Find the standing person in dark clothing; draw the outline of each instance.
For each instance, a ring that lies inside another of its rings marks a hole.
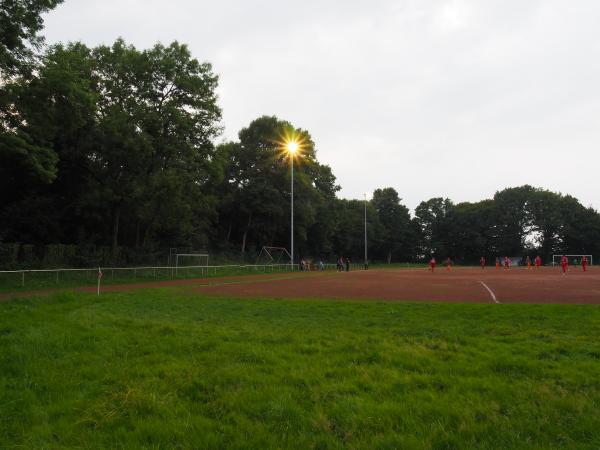
[[[346,272],[349,272],[350,268],[350,259],[348,258],[346,258],[345,262],[346,268]]]
[[[449,256],[445,262],[447,269],[447,271],[451,271],[452,269],[453,262]]]

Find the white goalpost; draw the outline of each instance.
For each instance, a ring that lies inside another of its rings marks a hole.
[[[588,265],[593,265],[593,256],[588,254],[589,255],[570,255],[565,255],[568,259],[569,265],[575,265],[573,266],[581,265],[581,262],[584,256],[588,259]],[[557,255],[553,255],[552,260],[552,266],[558,266],[561,264],[562,254]]]
[[[208,267],[209,263],[209,253],[175,253],[175,274],[177,275],[179,268],[202,267]],[[185,261],[190,258],[193,259],[197,259],[198,261],[197,263],[189,264],[181,264],[182,261]]]
[[[266,265],[291,264],[291,256],[287,249],[283,247],[279,247],[263,246],[259,255],[256,262],[256,265],[262,264]]]

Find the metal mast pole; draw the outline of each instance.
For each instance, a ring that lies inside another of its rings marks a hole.
[[[293,154],[290,155],[291,167],[291,253],[291,260],[292,270],[294,270],[294,166],[293,162],[294,156]]]
[[[365,269],[369,268],[368,267],[368,250],[367,229],[367,195],[365,192],[364,214],[364,261]]]

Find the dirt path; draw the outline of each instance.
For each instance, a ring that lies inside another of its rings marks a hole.
[[[586,273],[573,271],[564,276],[556,269],[546,268],[538,270],[515,269],[506,271],[490,269],[456,269],[449,272],[444,269],[432,273],[423,269],[382,270],[360,271],[345,273],[333,273],[325,277],[312,277],[304,279],[273,280],[268,283],[245,283],[214,286],[199,286],[193,291],[205,294],[236,297],[271,298],[305,298],[404,301],[472,302],[493,304],[512,303],[600,304],[600,270],[591,270]]]
[[[600,304],[600,270],[594,267],[586,273],[575,270],[563,276],[558,269],[548,268],[537,270],[514,269],[506,271],[489,268],[485,270],[469,268],[448,271],[441,269],[433,273],[423,269],[391,269],[344,272],[325,272],[264,274],[110,285],[103,286],[102,292],[123,292],[132,290],[171,287],[181,287],[193,294],[235,297],[270,298],[302,298],[362,300],[457,302],[469,302],[495,304],[518,303]],[[46,295],[63,291],[96,292],[96,287],[81,287],[76,288],[0,294],[0,301],[14,298]]]

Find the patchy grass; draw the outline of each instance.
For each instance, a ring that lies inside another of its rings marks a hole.
[[[159,268],[125,269],[103,269],[102,285],[110,285],[192,279],[201,279],[219,277],[281,273],[291,273],[290,268],[285,266],[220,266],[185,268]],[[0,293],[29,292],[38,290],[59,289],[66,289],[84,286],[97,286],[98,274],[98,268],[82,270],[57,272],[51,270],[47,271],[26,271],[24,275],[20,272],[0,272]]]
[[[189,295],[182,291],[163,289],[104,295],[64,294],[0,303],[0,448],[358,448],[447,449],[554,448],[591,449],[600,447],[600,340],[600,308],[593,306],[430,304],[216,299]]]

